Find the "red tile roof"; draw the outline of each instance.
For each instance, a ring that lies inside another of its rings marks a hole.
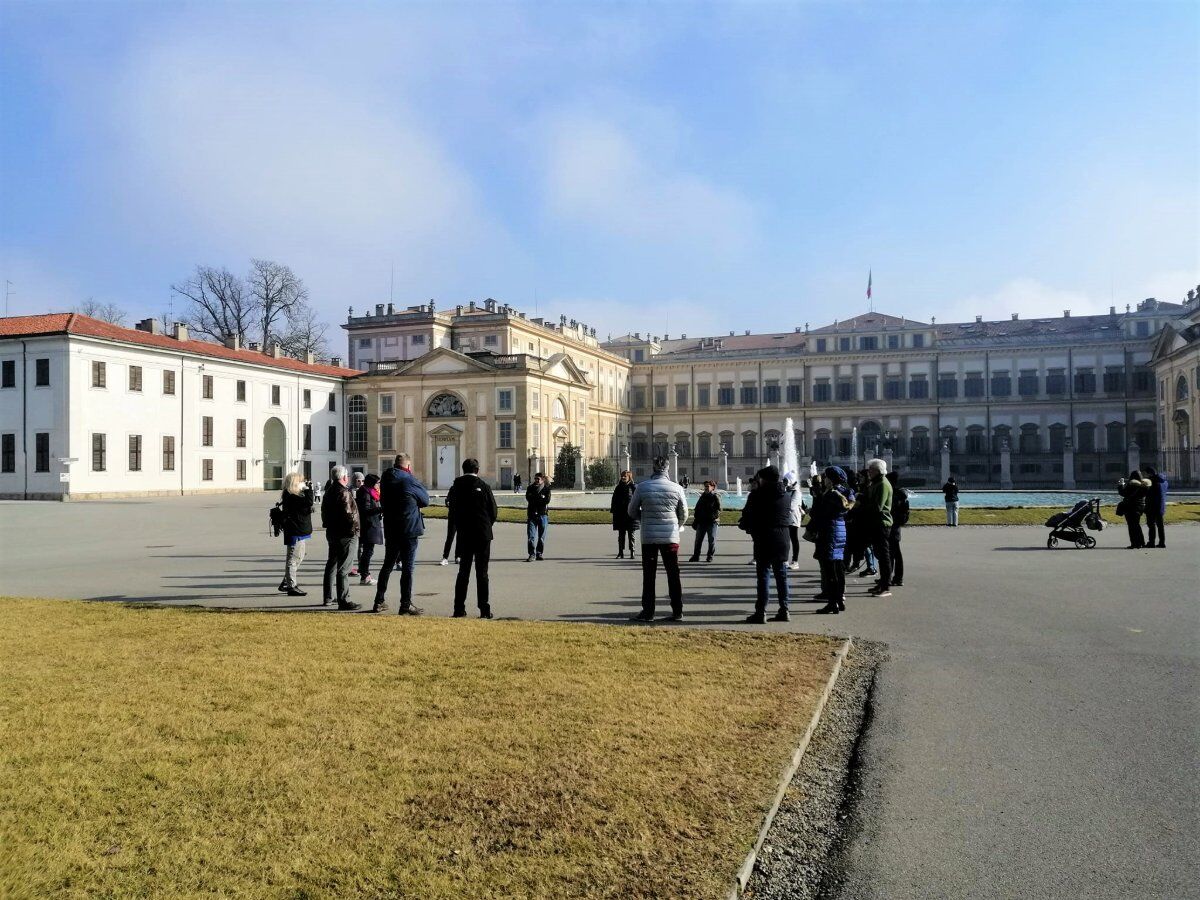
[[[353,377],[361,374],[357,370],[320,363],[311,364],[287,357],[276,358],[263,352],[247,349],[235,350],[220,344],[195,339],[178,340],[167,334],[158,334],[114,325],[76,313],[55,313],[42,315],[0,318],[0,338],[14,338],[58,334],[70,334],[153,347],[174,352],[181,351],[203,356],[276,368],[294,372],[333,377]]]

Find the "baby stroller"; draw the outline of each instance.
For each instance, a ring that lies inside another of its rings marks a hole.
[[[1100,498],[1093,498],[1089,500],[1082,500],[1075,504],[1069,511],[1057,513],[1049,518],[1045,524],[1051,530],[1047,540],[1047,549],[1054,549],[1061,540],[1072,543],[1078,548],[1094,548],[1097,541],[1085,529],[1092,531],[1101,531],[1106,526],[1100,514]]]

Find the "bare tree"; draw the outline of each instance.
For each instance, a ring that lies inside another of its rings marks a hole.
[[[247,280],[247,289],[254,302],[261,340],[265,348],[274,340],[282,341],[289,331],[293,319],[300,318],[307,309],[308,293],[301,280],[288,266],[271,261],[252,258],[250,271]]]
[[[82,303],[75,307],[74,312],[112,324],[119,326],[124,326],[127,318],[127,312],[112,303],[102,303],[90,297]]]
[[[190,302],[190,307],[178,317],[196,336],[205,336],[222,343],[234,336],[246,342],[256,324],[257,312],[255,298],[247,290],[241,279],[224,268],[197,266],[194,275],[186,281],[172,286],[172,290]]]
[[[319,320],[316,311],[306,304],[289,319],[287,332],[280,339],[281,346],[286,354],[302,360],[307,352],[312,352],[318,361],[325,362],[328,358],[327,325]]]

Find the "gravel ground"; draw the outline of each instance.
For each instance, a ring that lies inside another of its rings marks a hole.
[[[841,882],[840,849],[854,834],[853,810],[857,787],[854,771],[860,735],[869,723],[871,696],[877,669],[885,654],[885,645],[856,639],[833,689],[821,719],[767,837],[744,896],[756,900],[810,900],[837,896]]]

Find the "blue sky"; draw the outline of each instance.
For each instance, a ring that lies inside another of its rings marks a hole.
[[[545,315],[567,314],[607,332],[710,333],[815,325],[862,312],[867,271],[873,268],[876,309],[923,320],[1092,312],[1151,296],[1178,301],[1200,278],[1199,7],[1193,3],[479,3],[475,4],[0,2],[0,278],[12,280],[12,314],[66,309],[88,297],[124,306],[135,317],[166,312],[170,286],[201,263],[243,270],[252,256],[292,265],[331,324],[390,296],[403,305],[435,298],[444,306],[490,296]]]

